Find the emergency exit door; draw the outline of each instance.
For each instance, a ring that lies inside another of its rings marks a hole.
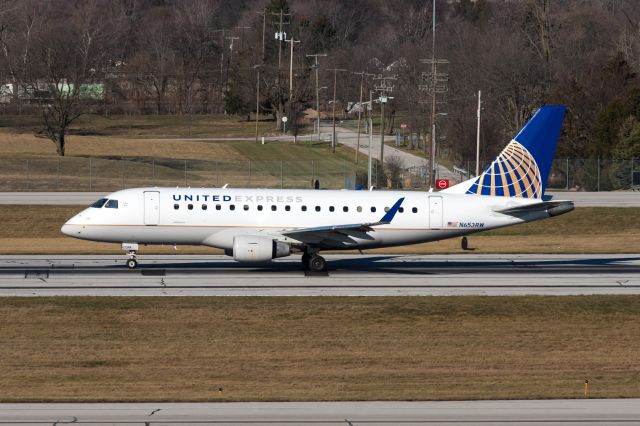
[[[158,225],[159,223],[160,212],[159,207],[159,191],[144,191],[144,221],[145,225]]]
[[[443,228],[443,201],[441,196],[429,196],[429,229],[439,229]]]

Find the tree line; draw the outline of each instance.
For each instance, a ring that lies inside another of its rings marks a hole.
[[[42,135],[55,141],[59,154],[64,156],[64,139],[73,121],[82,113],[117,114],[256,114],[271,116],[278,130],[283,116],[290,117],[294,133],[306,109],[315,109],[317,89],[324,114],[336,107],[341,118],[359,101],[362,82],[365,101],[372,90],[377,99],[383,77],[391,77],[385,131],[392,134],[402,122],[418,138],[415,143],[427,151],[430,139],[433,78],[437,78],[436,115],[439,155],[455,162],[475,158],[477,91],[482,90],[482,131],[483,158],[491,158],[541,105],[560,103],[569,107],[558,155],[574,157],[635,158],[640,152],[640,90],[637,73],[640,62],[640,3],[633,0],[462,0],[436,0],[435,44],[433,39],[433,0],[87,0],[3,0],[0,4],[0,79],[4,112],[36,111],[43,117]],[[439,60],[435,77],[429,60]]]

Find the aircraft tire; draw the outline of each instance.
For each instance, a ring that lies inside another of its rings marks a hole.
[[[320,272],[325,270],[326,268],[326,261],[323,257],[318,255],[315,255],[310,258],[308,262],[309,270],[313,272]]]
[[[136,259],[128,259],[127,262],[127,267],[130,269],[134,269],[137,267],[138,263]]]
[[[461,242],[461,246],[462,250],[468,250],[468,241],[467,237],[462,237]]]

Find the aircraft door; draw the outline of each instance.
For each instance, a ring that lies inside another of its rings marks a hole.
[[[443,229],[443,197],[439,196],[429,196],[429,229]]]
[[[144,225],[158,225],[159,223],[160,212],[159,207],[159,191],[144,191]]]

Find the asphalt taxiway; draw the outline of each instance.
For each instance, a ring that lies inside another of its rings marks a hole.
[[[160,256],[139,256],[140,267],[134,270],[126,269],[124,256],[0,256],[0,296],[53,296],[57,295],[92,296],[399,296],[426,295],[571,295],[594,294],[640,294],[640,255],[468,255],[326,255],[330,271],[321,274],[305,275],[298,255],[265,264],[246,265],[237,263],[228,257],[219,255],[201,256],[186,255]]]
[[[640,399],[617,399],[595,400],[583,400],[497,401],[386,402],[298,402],[275,403],[263,402],[237,403],[139,403],[103,404],[0,404],[0,424],[43,425],[106,425],[148,426],[171,425],[247,425],[268,424],[272,426],[312,425],[316,426],[329,425],[401,425],[405,426],[442,424],[453,425],[499,425],[503,426],[522,425],[623,425],[640,424]]]

